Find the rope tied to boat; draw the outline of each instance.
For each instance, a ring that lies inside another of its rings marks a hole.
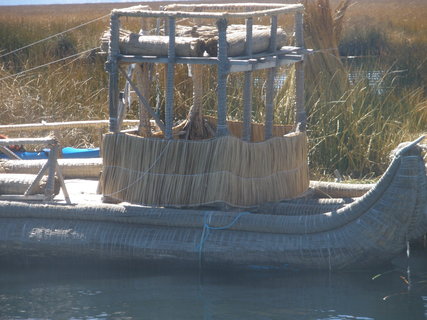
[[[215,227],[210,225],[212,218],[213,214],[215,214],[215,211],[205,211],[204,214],[204,218],[203,216],[204,222],[202,232],[199,244],[196,245],[196,250],[198,250],[199,254],[199,268],[201,268],[202,264],[203,249],[205,242],[209,236],[210,232],[210,230],[226,230],[230,228],[237,223],[240,218],[245,215],[251,214],[251,212],[245,211],[241,212],[228,224],[223,226],[219,226]]]

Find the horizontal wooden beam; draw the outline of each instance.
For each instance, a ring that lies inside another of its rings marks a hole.
[[[277,4],[269,5],[270,8],[264,8],[267,6],[262,4],[261,10],[246,12],[238,12],[238,9],[244,7],[241,5],[236,3],[236,11],[229,11],[230,4],[225,4],[222,9],[229,12],[209,12],[209,7],[206,7],[206,12],[197,12],[185,11],[184,5],[180,5],[178,11],[171,11],[137,10],[116,9],[112,11],[112,15],[119,17],[142,17],[165,18],[169,17],[180,18],[205,18],[218,19],[259,17],[283,14],[290,14],[298,12],[302,12],[304,8],[302,4]],[[220,11],[219,9],[214,11]]]
[[[147,62],[154,63],[168,63],[168,57],[152,56],[148,56],[126,55],[118,55],[118,59],[120,63],[143,63]],[[215,57],[176,57],[174,61],[178,64],[207,64],[211,65],[218,64],[218,59]]]
[[[88,121],[80,121],[58,122],[53,122],[49,123],[45,122],[39,123],[21,124],[7,125],[0,125],[0,132],[4,133],[8,132],[23,131],[48,130],[54,130],[70,128],[95,127],[105,127],[109,125],[109,120],[90,120]],[[125,120],[122,122],[126,125],[138,125],[139,120]]]
[[[301,56],[297,55],[286,55],[288,56],[276,57],[269,57],[265,59],[260,59],[255,63],[250,60],[230,60],[230,68],[229,72],[239,72],[252,71],[272,68],[292,64],[296,62],[301,61]]]
[[[52,144],[56,144],[57,140],[51,137],[46,137],[44,138],[26,138],[6,139],[0,139],[0,146],[17,145],[40,144],[44,144],[47,145]]]

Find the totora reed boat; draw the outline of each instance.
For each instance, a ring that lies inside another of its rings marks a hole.
[[[427,179],[424,162],[418,144],[423,138],[399,146],[393,153],[390,166],[378,182],[368,188],[339,184],[309,183],[305,125],[303,68],[304,54],[302,31],[302,4],[245,4],[197,5],[189,4],[169,5],[157,12],[143,5],[112,11],[110,32],[102,39],[108,52],[110,132],[103,137],[102,164],[93,160],[56,160],[58,145],[56,139],[0,139],[0,145],[45,143],[50,145],[49,159],[20,165],[18,160],[0,162],[0,179],[13,175],[33,173],[32,181],[15,183],[24,185],[22,195],[10,194],[0,182],[0,247],[0,261],[58,261],[64,259],[141,264],[146,262],[199,267],[217,267],[339,270],[361,268],[385,263],[405,249],[408,241],[418,238],[427,232]],[[275,78],[281,66],[295,64],[296,125],[273,125]],[[189,65],[193,84],[193,105],[184,124],[176,123],[173,112],[175,64]],[[230,121],[227,117],[226,75],[235,72],[244,72],[243,121]],[[203,69],[210,66],[217,66],[217,117],[202,117],[201,105]],[[266,69],[267,73],[265,104],[265,125],[253,123],[251,118],[253,71]],[[164,64],[165,88],[164,122],[151,107],[147,79],[157,73],[153,69]],[[142,108],[138,131],[121,130],[130,88],[134,91]],[[132,33],[120,28],[121,17],[142,19],[144,29],[152,20],[164,23],[166,29],[151,36],[148,32]],[[277,23],[283,15],[295,19],[295,46],[286,46],[283,39],[286,35]],[[270,27],[253,25],[258,16],[270,19]],[[85,169],[92,179],[102,170],[100,180],[78,180]],[[184,19],[201,21],[191,27],[178,24]],[[119,74],[126,89],[119,93]],[[45,185],[39,186],[46,171],[48,177]],[[55,184],[61,188],[62,193],[56,197]],[[244,24],[229,24],[243,20]],[[209,21],[216,23],[209,28]]]

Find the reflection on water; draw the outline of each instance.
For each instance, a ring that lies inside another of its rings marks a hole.
[[[0,319],[178,319],[308,319],[331,320],[358,319],[362,320],[379,319],[395,320],[399,319],[418,320],[427,320],[427,263],[425,258],[420,266],[415,266],[411,276],[413,288],[408,292],[405,280],[406,272],[405,268],[369,271],[338,274],[330,274],[326,272],[295,272],[289,273],[267,272],[205,272],[164,269],[145,268],[141,269],[74,268],[42,267],[9,268],[3,267],[0,271]]]

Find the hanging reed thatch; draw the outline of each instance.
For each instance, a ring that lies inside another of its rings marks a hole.
[[[248,143],[231,136],[199,141],[151,139],[125,134],[107,134],[104,139],[103,158],[104,163],[102,183],[105,197],[128,202],[159,206],[195,206],[219,202],[244,207],[271,201],[277,201],[297,197],[307,190],[309,184],[307,160],[307,142],[305,133],[295,133],[282,137],[276,137],[260,143]]]

